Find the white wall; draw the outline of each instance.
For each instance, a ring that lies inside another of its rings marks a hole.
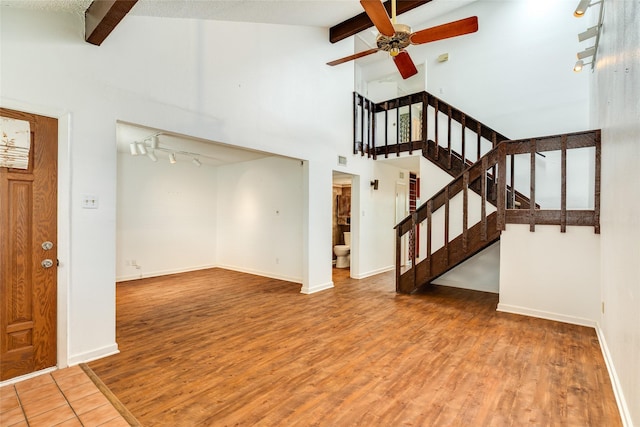
[[[303,282],[310,288],[331,281],[330,239],[331,221],[331,172],[336,154],[351,151],[351,93],[353,86],[353,67],[319,67],[329,58],[349,54],[349,41],[332,45],[326,42],[326,31],[314,28],[128,16],[99,48],[84,42],[82,18],[71,15],[3,7],[0,19],[1,67],[0,92],[2,105],[34,112],[59,111],[58,117],[69,117],[69,162],[62,162],[71,170],[61,170],[61,176],[71,177],[60,198],[70,201],[69,216],[60,218],[60,235],[69,234],[69,256],[60,262],[68,268],[68,282],[59,284],[68,296],[66,340],[59,345],[68,349],[68,360],[59,360],[61,364],[82,362],[115,351],[116,207],[116,170],[115,127],[118,120],[178,133],[310,160],[306,181],[313,192],[312,198],[305,193],[305,220]],[[82,193],[99,196],[100,209],[84,210],[79,207]],[[236,48],[221,50],[218,42],[230,34],[234,34]],[[312,255],[313,248],[321,246],[327,254],[327,260]],[[282,45],[297,55],[282,55]]]
[[[640,191],[640,101],[640,4],[636,1],[605,1],[605,17],[595,70],[591,75],[594,94],[590,103],[594,119],[593,127],[602,128],[602,163],[601,246],[602,262],[601,269],[602,291],[601,297],[606,307],[600,322],[600,337],[613,380],[614,389],[627,426],[640,426]],[[591,7],[587,13],[595,15],[598,11],[598,7]]]
[[[180,162],[173,164],[166,162],[153,162],[145,156],[132,156],[127,153],[118,153],[116,240],[116,281],[141,278],[216,266],[217,171],[215,167],[207,165],[197,167],[190,162]]]
[[[218,167],[217,215],[218,219],[217,242],[218,265],[222,267],[302,283],[303,249],[303,168],[299,160],[276,157],[269,157],[262,159]]]
[[[567,227],[566,233],[560,233],[559,226],[551,226],[537,225],[534,233],[529,231],[529,225],[516,224],[507,224],[506,230],[502,232],[500,244],[500,301],[497,310],[528,315],[582,325],[595,326],[599,318],[600,302],[600,266],[597,262],[600,258],[600,235],[594,233],[593,227]]]

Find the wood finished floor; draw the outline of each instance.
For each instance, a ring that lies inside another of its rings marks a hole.
[[[121,353],[89,364],[91,368],[144,426],[357,426],[615,426],[622,425],[594,329],[496,312],[497,295],[438,286],[413,297],[394,293],[393,272],[361,280],[349,279],[346,270],[334,270],[335,288],[312,295],[301,295],[297,284],[219,269],[215,269],[121,283],[117,287],[117,339]]]

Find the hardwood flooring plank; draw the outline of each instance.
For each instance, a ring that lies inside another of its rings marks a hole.
[[[393,271],[361,280],[350,279],[346,271],[334,269],[335,288],[311,295],[300,294],[298,284],[220,269],[212,269],[117,284],[117,337],[120,353],[88,365],[144,426],[189,425],[385,426],[390,425],[422,426],[467,425],[500,426],[519,425],[622,425],[594,329],[496,312],[497,294],[434,286],[412,296],[395,294]]]

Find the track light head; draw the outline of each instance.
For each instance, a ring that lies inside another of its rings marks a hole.
[[[192,163],[196,165],[198,167],[202,166],[201,165],[201,163],[198,158],[193,158]]]
[[[159,136],[155,135],[150,138],[150,146],[153,150],[154,149],[158,148],[158,137]]]
[[[145,145],[144,142],[139,142],[135,145],[137,145],[137,150],[140,155],[145,155],[147,154],[147,150]]]
[[[578,72],[582,71],[584,64],[583,60],[578,60],[575,65],[573,69],[574,72]]]
[[[594,55],[596,51],[595,46],[592,46],[582,51],[577,54],[577,58],[578,60],[582,60],[589,57]]]
[[[170,153],[169,158],[169,160],[171,164],[175,164],[177,162],[176,158],[175,153]]]
[[[576,17],[583,17],[588,7],[591,6],[590,1],[592,0],[580,0],[580,1],[574,13],[575,18]]]
[[[137,156],[138,154],[137,146],[135,142],[131,142],[130,145],[130,154],[133,156]]]
[[[597,25],[590,28],[583,32],[578,34],[578,38],[579,42],[581,42],[597,36],[599,31],[599,25]]]
[[[157,157],[153,151],[149,151],[148,150],[147,155],[153,162],[157,162]]]

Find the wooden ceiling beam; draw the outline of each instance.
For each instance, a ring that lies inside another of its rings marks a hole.
[[[85,41],[98,46],[104,41],[128,13],[138,0],[94,0],[85,13]]]
[[[330,28],[329,33],[329,39],[331,43],[335,43],[346,38],[356,34],[368,28],[373,27],[373,23],[369,18],[366,13],[363,12]],[[430,2],[432,0],[397,0],[397,15],[399,15]],[[387,0],[384,5],[390,17],[391,15],[391,0]]]

